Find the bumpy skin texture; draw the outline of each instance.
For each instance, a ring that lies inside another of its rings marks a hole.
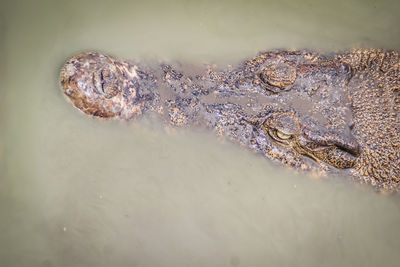
[[[77,108],[90,115],[106,118],[110,117],[128,120],[146,113],[155,114],[169,124],[176,126],[195,126],[213,129],[218,135],[223,135],[271,159],[299,169],[309,170],[320,175],[331,173],[350,175],[354,180],[369,184],[386,191],[398,191],[400,187],[400,97],[399,56],[397,52],[376,50],[356,50],[351,52],[327,54],[305,51],[275,51],[265,52],[252,59],[245,61],[234,68],[230,66],[225,70],[218,70],[213,66],[199,67],[163,64],[153,68],[94,52],[82,53],[68,60],[61,72],[61,85],[65,94]]]

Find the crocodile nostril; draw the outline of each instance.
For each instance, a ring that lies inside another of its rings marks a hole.
[[[95,89],[98,94],[104,94],[103,87],[103,82],[104,84],[103,77],[101,70],[100,72],[94,72],[92,77],[93,81],[92,80]]]
[[[105,68],[95,72],[93,74],[93,84],[94,88],[98,94],[102,95],[106,98],[111,98],[118,94],[120,90],[120,84],[118,76],[109,70]]]

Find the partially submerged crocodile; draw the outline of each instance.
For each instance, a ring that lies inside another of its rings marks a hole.
[[[346,174],[361,182],[370,184],[381,190],[400,191],[400,62],[398,53],[394,51],[370,50],[357,50],[349,52],[324,54],[307,51],[275,51],[265,52],[234,67],[228,66],[226,70],[217,70],[214,65],[198,69],[180,65],[173,66],[165,64],[152,68],[141,63],[121,60],[95,52],[83,53],[73,57],[65,64],[61,72],[61,85],[65,94],[77,108],[89,115],[128,120],[146,113],[157,115],[168,123],[177,126],[195,126],[209,128],[262,154],[266,157],[300,169],[310,170],[319,174],[332,173]]]

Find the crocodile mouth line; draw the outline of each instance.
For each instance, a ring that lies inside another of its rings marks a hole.
[[[333,166],[337,168],[342,169],[352,168],[359,155],[358,152],[340,146],[334,145],[329,145],[325,146],[321,145],[316,148],[311,149],[300,144],[296,144],[298,145],[294,147],[299,153],[309,157],[317,161],[317,162],[322,161]]]

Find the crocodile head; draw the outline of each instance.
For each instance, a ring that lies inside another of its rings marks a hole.
[[[149,111],[155,113],[174,125],[200,125],[208,127],[264,154],[267,158],[279,160],[285,164],[302,169],[314,170],[319,173],[327,171],[347,173],[364,182],[398,190],[400,184],[399,147],[399,57],[397,52],[391,52],[362,50],[354,52],[324,55],[307,51],[274,51],[266,52],[233,68],[223,71],[214,71],[212,66],[197,71],[177,70],[170,66],[153,69],[94,52],[82,53],[68,60],[61,72],[61,85],[65,94],[77,108],[89,115],[122,119],[130,119]]]

